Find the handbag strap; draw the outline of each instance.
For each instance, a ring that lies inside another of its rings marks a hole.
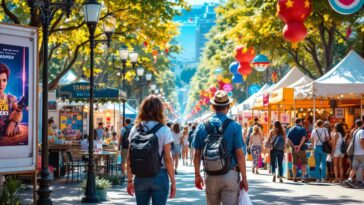
[[[359,127],[353,134],[352,140],[353,148],[353,153],[355,149],[355,137],[358,132],[360,129]]]
[[[315,131],[318,137],[319,141],[323,144],[324,143],[321,139],[321,135],[319,133],[317,129],[315,129]],[[326,140],[325,139],[325,141],[326,141]]]

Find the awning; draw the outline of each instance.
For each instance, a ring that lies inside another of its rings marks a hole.
[[[57,95],[56,93],[57,98],[68,99],[66,100],[75,101],[88,101],[88,100],[90,96],[90,92],[89,94],[90,87],[88,82],[76,82],[78,83],[74,83],[62,86],[58,89],[57,90]],[[116,101],[121,101],[119,100],[125,101],[126,99],[126,93],[118,89],[107,87],[96,85],[94,85],[94,97],[95,101],[101,102]]]

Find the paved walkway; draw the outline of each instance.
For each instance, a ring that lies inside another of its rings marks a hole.
[[[364,204],[364,199],[363,194],[364,188],[352,189],[346,188],[340,185],[313,183],[306,184],[289,182],[282,183],[271,183],[272,177],[265,170],[261,170],[261,175],[255,175],[251,174],[250,164],[248,161],[248,176],[250,189],[249,193],[252,200],[255,205],[282,204],[308,205],[319,204],[351,205]],[[175,199],[168,200],[168,205],[201,205],[205,204],[204,192],[197,190],[194,186],[193,166],[180,166],[177,178],[177,195]],[[55,205],[82,204],[80,203],[83,193],[77,184],[66,184],[63,182],[56,182],[53,187],[52,200]],[[132,196],[127,195],[125,185],[113,187],[108,193],[108,201],[101,204],[110,204],[135,205],[135,200]],[[20,195],[25,204],[31,204],[31,199],[30,190],[28,189]]]

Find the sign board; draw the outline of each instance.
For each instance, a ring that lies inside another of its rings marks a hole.
[[[363,7],[364,3],[364,1],[362,0],[329,0],[329,2],[332,8],[337,12],[344,15],[349,15],[357,12]]]
[[[344,108],[335,108],[335,117],[336,119],[340,119],[345,118]]]
[[[37,123],[37,98],[38,46],[38,33],[37,28],[0,24],[0,80],[1,82],[0,87],[0,173],[5,173],[28,171],[35,170],[36,165]]]

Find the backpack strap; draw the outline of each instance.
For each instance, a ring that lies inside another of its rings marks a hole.
[[[150,133],[151,133],[155,134],[158,130],[164,126],[162,123],[159,123],[153,127],[149,132]]]
[[[206,129],[208,133],[209,134],[215,133],[214,132],[213,127],[209,121],[208,119],[204,124]]]
[[[228,118],[222,123],[222,124],[219,129],[219,131],[221,131],[222,135],[226,129],[231,122],[232,122],[234,121]],[[208,133],[209,134],[214,133],[213,127],[209,121],[207,120],[204,124],[206,129]]]
[[[227,118],[222,124],[221,128],[221,132],[224,133],[224,132],[230,123],[234,121],[233,120],[229,118]]]

